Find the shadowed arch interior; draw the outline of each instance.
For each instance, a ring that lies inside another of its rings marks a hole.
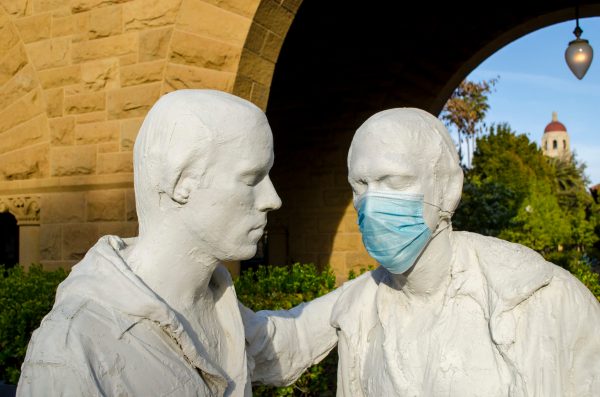
[[[434,8],[425,3],[411,4],[410,11],[400,3],[380,2],[358,5],[337,0],[322,2],[306,0],[299,8],[279,53],[270,88],[267,112],[274,133],[276,161],[272,173],[274,182],[283,202],[283,207],[270,215],[270,262],[276,264],[298,262],[333,263],[339,276],[344,277],[349,268],[373,263],[362,249],[351,201],[351,192],[346,179],[346,156],[352,136],[357,127],[375,112],[392,107],[419,107],[437,115],[455,87],[480,63],[500,48],[526,34],[549,25],[575,18],[574,4],[568,1],[505,2],[489,11],[459,2],[437,4]],[[600,16],[600,1],[582,1],[580,17]],[[568,36],[556,46],[565,46]]]

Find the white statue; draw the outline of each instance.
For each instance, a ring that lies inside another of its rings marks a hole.
[[[18,396],[224,396],[251,396],[250,374],[252,359],[246,357],[244,329],[231,279],[221,261],[247,259],[253,256],[266,223],[267,212],[282,205],[267,174],[273,163],[272,134],[264,113],[249,102],[225,93],[206,90],[181,90],[163,96],[149,112],[138,135],[134,148],[135,186],[140,232],[137,238],[124,240],[114,236],[102,237],[59,287],[54,306],[30,341],[17,392]]]
[[[338,396],[597,396],[600,392],[600,304],[582,284],[566,271],[546,261],[537,253],[523,246],[472,233],[452,231],[450,221],[461,195],[463,175],[453,143],[442,123],[432,115],[417,109],[393,109],[378,113],[366,121],[355,134],[348,157],[349,177],[364,243],[369,253],[383,266],[345,284],[330,294],[287,311],[243,312],[250,355],[255,358],[254,380],[278,384],[290,384],[310,365],[338,344]]]

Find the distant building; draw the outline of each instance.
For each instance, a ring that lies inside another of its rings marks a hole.
[[[552,112],[552,121],[545,127],[542,139],[542,150],[545,155],[555,158],[567,159],[571,159],[570,140],[566,127],[562,123],[558,121],[557,112]]]

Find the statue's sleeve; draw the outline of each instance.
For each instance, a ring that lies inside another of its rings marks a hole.
[[[82,377],[80,373],[69,365],[64,363],[39,362],[31,363],[26,362],[23,366],[17,389],[17,397],[35,397],[56,396],[73,397],[86,395],[91,396],[101,395],[91,390]]]
[[[573,326],[576,331],[574,335],[570,338],[571,350],[573,354],[570,373],[571,387],[573,391],[572,395],[577,396],[597,396],[600,391],[600,302],[582,286],[579,290],[574,292],[575,296],[572,298],[568,309],[576,314],[577,321],[574,325],[572,321],[572,315],[568,315],[565,322]]]
[[[530,303],[519,305],[525,308],[524,314],[518,322],[520,334],[524,336],[512,347],[517,353],[521,367],[519,372],[523,373],[528,395],[551,396],[577,396],[588,397],[597,396],[600,389],[600,303],[579,281],[562,269],[557,269],[553,281],[529,299]]]
[[[248,356],[250,363],[253,382],[278,386],[284,386],[293,383],[308,367],[321,361],[337,345],[337,329],[331,325],[330,319],[333,308],[341,292],[342,288],[309,302],[301,304],[289,310],[254,312],[240,304],[240,308],[245,329]]]

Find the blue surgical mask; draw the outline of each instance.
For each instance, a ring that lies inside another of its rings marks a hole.
[[[427,226],[423,217],[423,209],[424,203],[422,194],[410,194],[394,192],[367,191],[356,200],[356,208],[358,212],[358,222],[364,245],[370,255],[381,265],[394,274],[402,274],[412,267],[432,237],[432,230]]]

